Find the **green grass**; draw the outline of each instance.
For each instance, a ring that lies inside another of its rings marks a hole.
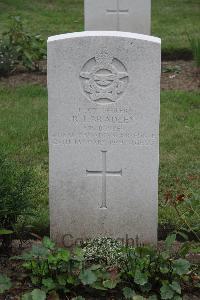
[[[83,0],[36,0],[32,1],[24,0],[0,0],[0,32],[2,32],[8,28],[9,18],[10,15],[21,15],[25,21],[26,27],[34,33],[40,33],[46,38],[51,35],[68,32],[79,31],[83,31]],[[187,32],[191,37],[200,35],[200,20],[199,16],[200,8],[200,0],[152,0],[152,34],[162,38],[162,49],[166,52],[172,52],[175,50],[183,51],[185,49],[188,51],[190,47],[187,36]]]
[[[193,37],[200,36],[200,0],[152,0],[152,33],[153,35],[161,37],[162,41],[162,48],[165,52],[169,53],[175,50],[184,51],[185,48],[187,53],[190,48],[190,44],[188,40],[188,36]]]
[[[163,92],[161,95],[161,116],[160,139],[160,168],[159,191],[159,200],[161,205],[160,212],[160,223],[168,223],[175,224],[177,219],[172,209],[164,204],[164,196],[166,192],[171,191],[178,193],[187,193],[191,191],[197,192],[198,190],[200,163],[199,151],[200,147],[199,134],[200,125],[199,116],[200,103],[199,98],[200,94],[196,93],[176,92]],[[25,166],[30,165],[36,170],[41,183],[45,187],[36,200],[37,210],[37,218],[33,218],[28,221],[43,231],[48,227],[48,153],[47,130],[47,93],[46,88],[36,85],[21,86],[16,88],[12,88],[4,86],[0,86],[0,147],[7,151],[11,158],[21,162]]]

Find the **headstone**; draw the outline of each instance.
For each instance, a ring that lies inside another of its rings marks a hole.
[[[85,30],[103,30],[124,31],[150,35],[151,31],[151,0],[84,0]]]
[[[129,33],[100,31],[94,32],[73,33],[49,37],[48,42],[48,83],[49,105],[49,139],[50,173],[49,181],[50,189],[50,209],[51,237],[59,244],[67,247],[75,244],[79,241],[98,236],[107,236],[126,241],[145,243],[156,243],[157,237],[157,205],[159,153],[159,108],[160,86],[160,64],[161,58],[160,39],[153,37]]]

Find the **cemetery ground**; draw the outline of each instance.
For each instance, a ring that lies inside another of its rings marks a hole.
[[[199,299],[199,292],[193,285],[199,282],[199,273],[197,265],[199,264],[199,198],[200,192],[199,188],[200,176],[199,141],[200,81],[199,72],[191,58],[191,50],[188,36],[197,36],[199,25],[199,0],[181,0],[181,7],[175,1],[159,0],[153,0],[153,34],[162,38],[162,51],[164,60],[162,69],[161,94],[160,152],[159,191],[159,247],[163,248],[163,241],[169,233],[176,232],[179,242],[172,243],[174,235],[167,245],[175,251],[181,247],[183,241],[188,237],[191,248],[190,258],[191,262],[195,260],[195,271],[192,275],[193,282],[183,287],[185,293],[190,295],[184,299]],[[44,73],[15,71],[11,76],[0,77],[0,154],[4,153],[11,163],[13,172],[24,171],[31,168],[35,184],[30,199],[33,205],[31,214],[21,216],[15,225],[15,238],[23,240],[22,249],[30,248],[30,244],[41,245],[41,237],[49,235],[48,188],[48,148],[47,125],[47,108],[46,67],[44,62]],[[35,33],[41,33],[45,38],[49,35],[65,32],[79,31],[83,30],[83,2],[79,0],[31,1],[15,0],[17,1],[1,1],[0,6],[1,22],[1,32],[8,28],[8,14],[21,15],[24,19],[27,27]],[[0,273],[6,274],[12,279],[13,283],[11,290],[0,296],[0,300],[11,299],[18,300],[23,293],[31,290],[30,282],[27,278],[27,273],[21,266],[21,262],[9,260],[6,252],[0,254]],[[99,299],[124,299],[119,287],[102,295]],[[88,300],[98,299],[95,293],[92,297],[88,295],[88,285],[85,292],[82,288],[74,289],[67,300],[82,294]],[[22,253],[18,240],[13,243],[13,255]],[[116,278],[116,268],[108,271],[114,282]],[[37,291],[35,298],[29,295],[25,299],[44,299],[44,295],[37,296]],[[0,290],[7,284],[0,279]],[[50,241],[46,240],[46,247],[53,247]],[[91,278],[87,273],[84,279],[89,282]],[[53,293],[49,299],[58,299]],[[28,240],[34,237],[38,241],[34,242]],[[131,297],[131,290],[126,290],[127,294]],[[179,254],[174,256],[174,260],[179,259]],[[187,266],[183,264],[182,268],[187,270]],[[3,166],[0,166],[0,172],[3,172]],[[15,189],[13,188],[12,194],[15,195]],[[102,250],[108,254],[109,250]],[[178,60],[171,61],[172,57]],[[179,291],[179,286],[175,288]]]

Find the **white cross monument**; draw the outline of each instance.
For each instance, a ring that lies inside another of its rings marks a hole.
[[[88,31],[103,30],[133,32],[137,33],[150,35],[151,31],[151,0],[84,0],[84,4],[85,6],[84,10],[85,22],[85,30]]]

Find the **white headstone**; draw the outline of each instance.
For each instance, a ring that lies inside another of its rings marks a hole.
[[[103,30],[124,31],[150,35],[151,31],[151,0],[84,0],[85,30]]]
[[[159,126],[160,64],[161,58],[160,39],[153,37],[121,32],[82,32],[55,36],[48,39],[48,77],[49,111],[50,199],[51,237],[60,244],[70,246],[78,241],[98,236],[107,236],[124,240],[131,239],[147,243],[155,243],[157,239],[157,205],[159,154]]]

